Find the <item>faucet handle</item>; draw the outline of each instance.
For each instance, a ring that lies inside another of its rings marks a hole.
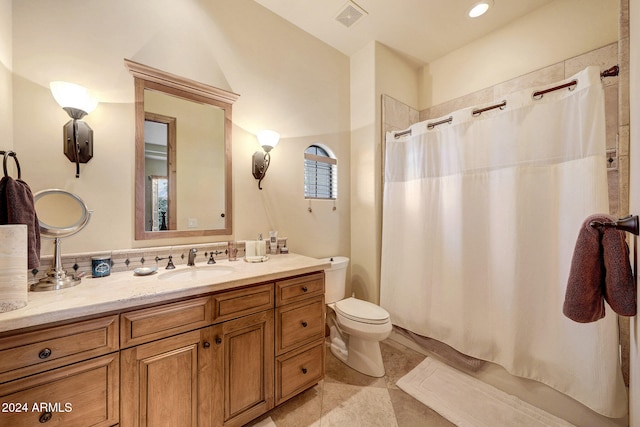
[[[172,255],[169,255],[167,259],[167,257],[160,257],[156,256],[155,259],[156,263],[157,262],[161,260],[168,259],[168,263],[166,267],[164,268],[170,270],[170,269],[174,269],[176,268],[172,260]]]
[[[223,251],[211,251],[210,253],[210,257],[207,263],[208,264],[215,264],[216,262],[214,258],[214,255],[218,255],[224,253]],[[206,252],[205,255],[206,257]]]
[[[176,268],[172,260],[172,256],[170,254],[168,258],[168,263],[165,269],[174,269]]]

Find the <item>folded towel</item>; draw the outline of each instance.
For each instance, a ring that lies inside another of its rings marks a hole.
[[[601,222],[611,222],[617,220],[609,215],[597,214],[589,217],[584,221],[577,239],[572,261],[565,297],[563,312],[567,317],[577,322],[583,323],[596,321],[605,316],[604,299],[616,313],[626,316],[636,315],[636,302],[635,283],[629,261],[629,251],[625,238],[625,232],[611,227],[593,227],[589,224],[594,221]]]
[[[39,224],[35,209],[34,199],[31,191],[28,185],[20,179],[15,180],[9,176],[5,176],[0,181],[0,225],[15,224],[27,224],[28,268],[31,269],[39,267],[40,263],[40,233]]]

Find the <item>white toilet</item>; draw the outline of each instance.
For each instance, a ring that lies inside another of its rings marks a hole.
[[[364,374],[376,377],[382,377],[385,373],[379,343],[390,335],[392,328],[389,313],[378,305],[351,297],[345,299],[346,274],[349,258],[343,257],[333,257],[322,260],[332,264],[330,268],[325,269],[325,301],[330,309],[327,313],[327,322],[330,327],[331,351],[336,357],[352,368]]]

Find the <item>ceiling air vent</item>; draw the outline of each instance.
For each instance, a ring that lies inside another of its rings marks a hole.
[[[346,27],[349,28],[368,13],[363,9],[353,2],[349,1],[342,7],[340,11],[336,17],[337,22],[338,21]]]

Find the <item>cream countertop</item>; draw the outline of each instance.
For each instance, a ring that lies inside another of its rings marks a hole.
[[[160,276],[167,271],[176,271],[188,269],[193,267],[180,266],[173,270],[166,270],[160,267],[156,273],[146,276],[136,276],[132,271],[113,273],[109,276],[101,278],[83,277],[80,285],[71,288],[44,292],[29,292],[27,306],[17,310],[0,314],[0,333],[44,324],[105,313],[125,310],[134,307],[219,291],[227,290],[246,285],[322,270],[331,266],[325,261],[296,254],[273,255],[268,261],[260,263],[250,263],[240,259],[236,261],[221,260],[215,265],[233,268],[234,272],[211,279],[186,281],[159,280]],[[207,266],[206,262],[196,263],[196,267]]]

